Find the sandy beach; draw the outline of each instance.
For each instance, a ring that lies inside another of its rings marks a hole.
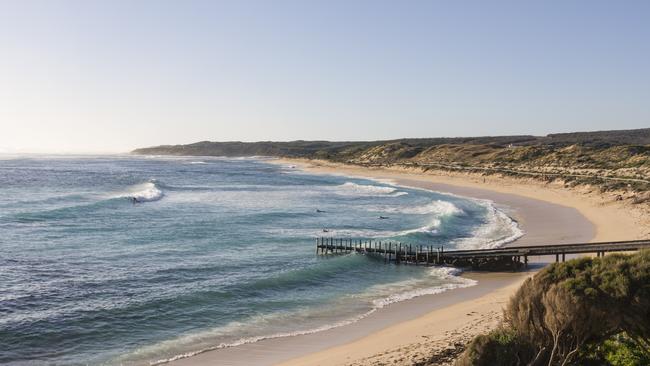
[[[463,276],[478,281],[478,285],[437,294],[424,296],[390,305],[353,324],[311,334],[263,340],[255,343],[211,351],[172,362],[176,365],[356,365],[449,364],[465,343],[478,334],[495,327],[500,320],[503,307],[522,282],[543,266],[544,258],[535,258],[529,272],[509,273],[466,272]],[[287,160],[280,159],[273,162],[288,165],[313,173],[345,175],[391,181],[396,184],[493,201],[497,207],[516,220],[525,233],[523,237],[508,245],[550,244],[595,241],[637,239],[647,235],[647,225],[641,212],[622,205],[612,199],[587,190],[578,191],[531,181],[469,175],[425,173],[402,169],[371,169],[317,161]]]

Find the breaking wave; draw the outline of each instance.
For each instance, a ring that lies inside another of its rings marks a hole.
[[[428,204],[420,206],[404,207],[385,207],[380,209],[381,211],[393,213],[412,214],[419,214],[423,215],[428,214],[435,214],[438,216],[444,216],[459,215],[464,213],[462,209],[459,208],[450,201],[436,200]]]
[[[128,199],[134,198],[140,202],[151,202],[159,200],[164,197],[164,192],[158,188],[154,182],[147,182],[130,187],[127,191],[119,196],[120,197],[130,198]]]
[[[406,192],[400,191],[399,192],[397,188],[393,187],[370,185],[363,185],[351,182],[347,182],[341,185],[336,186],[336,192],[341,195],[360,196],[368,197],[379,196],[387,196],[396,197],[409,194]]]
[[[434,267],[429,270],[431,276],[444,280],[451,281],[450,282],[431,287],[420,288],[392,294],[384,298],[378,299],[372,302],[376,308],[382,308],[388,305],[395,303],[412,299],[421,296],[438,294],[449,290],[468,287],[476,285],[478,283],[476,280],[460,277],[461,271],[460,269],[447,267]]]
[[[486,220],[487,222],[476,229],[471,237],[457,240],[454,243],[458,249],[490,249],[497,248],[516,240],[524,235],[523,230],[519,227],[518,223],[503,212],[495,207],[491,201],[479,201],[479,204],[483,205],[487,211]]]

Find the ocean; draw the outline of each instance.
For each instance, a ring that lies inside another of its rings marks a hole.
[[[128,365],[155,364],[216,348],[231,347],[268,338],[311,333],[354,322],[391,303],[472,285],[476,282],[460,277],[455,269],[386,264],[377,256],[356,254],[317,256],[314,248],[317,236],[400,241],[405,243],[442,246],[446,249],[497,247],[522,235],[515,222],[489,202],[396,185],[389,181],[377,181],[334,175],[307,174],[293,166],[272,164],[263,158],[151,157],[123,156],[0,156],[0,365]]]

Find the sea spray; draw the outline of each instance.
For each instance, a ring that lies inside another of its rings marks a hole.
[[[126,192],[118,195],[120,197],[131,198],[135,198],[139,202],[151,202],[156,201],[162,199],[164,195],[163,191],[158,188],[154,182],[145,182],[147,183],[138,184],[128,188]]]

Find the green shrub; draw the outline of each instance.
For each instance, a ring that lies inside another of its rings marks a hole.
[[[583,350],[581,357],[584,361],[584,365],[600,365],[623,366],[645,366],[650,365],[650,357],[648,350],[644,350],[641,346],[637,344],[628,336],[624,333],[620,333],[610,338],[599,344],[593,344]]]
[[[534,350],[532,346],[524,341],[513,331],[501,328],[491,332],[486,335],[479,335],[469,344],[466,350],[456,364],[459,366],[494,366],[492,365],[515,366],[520,365],[521,360],[532,358]]]
[[[650,356],[650,251],[642,251],[632,255],[613,254],[602,258],[582,258],[550,265],[525,282],[511,299],[504,313],[504,329],[476,338],[470,345],[458,365],[514,364],[519,365],[556,365],[585,364],[597,361],[606,365],[636,365],[636,359],[643,364]],[[624,332],[626,337],[611,337]]]

